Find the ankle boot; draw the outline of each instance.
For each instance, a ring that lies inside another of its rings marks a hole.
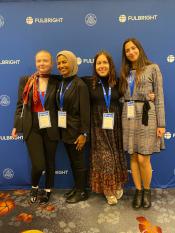
[[[44,189],[40,198],[40,204],[44,204],[48,202],[49,202],[50,197],[51,193],[51,191],[49,192],[45,190]]]
[[[32,188],[30,192],[30,201],[31,203],[35,203],[37,201],[38,193],[38,188]]]
[[[88,198],[87,192],[85,191],[77,191],[74,193],[75,194],[66,199],[66,202],[70,204],[73,204],[78,202],[87,200]]]
[[[133,201],[132,205],[134,209],[138,209],[142,206],[143,194],[143,190],[140,190],[136,189]]]
[[[143,208],[146,209],[150,208],[151,206],[151,189],[144,189],[143,194]]]
[[[76,191],[75,186],[74,188],[70,190],[63,194],[65,195],[62,195],[66,198],[68,198],[74,195]]]

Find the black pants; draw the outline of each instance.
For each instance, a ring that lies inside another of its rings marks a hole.
[[[37,127],[33,127],[31,130],[30,134],[26,141],[27,146],[31,160],[32,166],[31,178],[32,180],[32,186],[37,186],[39,183],[39,181],[43,171],[45,170],[45,188],[51,189],[54,185],[55,165],[55,157],[58,141],[51,141],[48,136],[46,129],[38,129]]]
[[[74,144],[70,144],[64,143],[64,145],[66,149],[70,162],[74,179],[75,185],[76,190],[80,191],[84,191],[85,190],[86,182],[86,169],[84,155],[84,149],[80,150],[81,151],[76,150],[76,145]]]

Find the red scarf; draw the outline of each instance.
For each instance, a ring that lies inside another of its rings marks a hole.
[[[37,72],[33,74],[29,77],[29,78],[24,88],[23,95],[23,100],[24,104],[27,104],[28,102],[29,97],[29,93],[32,87],[33,89],[33,102],[35,105],[38,101],[38,85],[37,81],[39,77],[39,73]]]

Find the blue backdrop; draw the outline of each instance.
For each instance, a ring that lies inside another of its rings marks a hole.
[[[11,130],[13,126],[13,120],[17,97],[17,91],[19,78],[24,75],[33,73],[35,70],[34,57],[36,52],[42,49],[49,50],[54,57],[58,51],[65,49],[71,50],[77,55],[79,64],[79,76],[92,74],[92,65],[94,56],[98,50],[104,49],[110,52],[113,57],[118,71],[119,71],[121,60],[121,49],[123,41],[129,37],[136,37],[141,41],[146,51],[149,58],[154,62],[159,64],[164,78],[164,87],[166,114],[166,150],[156,155],[152,156],[153,172],[153,179],[152,183],[153,187],[175,187],[175,158],[174,154],[175,144],[174,140],[175,136],[174,123],[175,109],[173,100],[175,96],[174,88],[175,84],[174,74],[175,60],[175,33],[174,29],[175,13],[174,15],[175,3],[173,0],[162,1],[156,0],[148,0],[144,2],[139,0],[131,0],[99,1],[32,1],[0,2],[0,9],[0,91],[0,189],[24,188],[30,186],[30,161],[28,157],[26,148],[21,135],[14,141],[10,136]],[[68,160],[62,145],[58,146],[56,169],[56,176],[55,187],[60,188],[69,188],[72,184],[72,178]],[[56,65],[52,71],[57,74]],[[127,186],[132,186],[131,178]],[[86,154],[88,158],[88,148]]]

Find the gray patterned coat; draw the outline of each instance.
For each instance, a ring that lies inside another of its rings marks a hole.
[[[124,102],[122,117],[123,131],[123,138],[124,150],[130,154],[137,153],[144,155],[150,155],[155,152],[160,152],[160,149],[164,149],[164,139],[156,137],[156,131],[158,127],[163,128],[165,127],[165,121],[164,100],[163,89],[162,76],[159,68],[157,64],[151,64],[146,67],[142,74],[141,79],[140,85],[138,86],[135,85],[132,97],[130,95],[130,88],[129,86],[124,96],[124,100],[149,100],[149,93],[154,92],[155,94],[155,101],[149,101],[150,105],[150,109],[148,113],[148,126],[142,125],[142,120],[143,102],[135,102],[135,115],[134,119],[127,119],[127,102]]]

